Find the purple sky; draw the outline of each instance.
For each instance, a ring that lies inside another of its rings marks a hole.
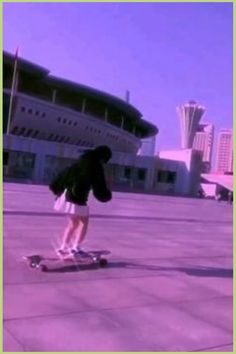
[[[131,103],[143,113],[144,118],[156,124],[160,131],[157,140],[157,150],[173,149],[180,148],[180,133],[179,122],[176,112],[177,105],[192,99],[204,105],[207,109],[202,121],[208,121],[215,124],[216,134],[220,128],[231,128],[233,115],[232,96],[232,18],[233,8],[232,3],[91,3],[3,3],[3,49],[13,53],[19,44],[21,56],[51,70],[52,74],[94,87],[124,98],[126,89],[131,91]]]

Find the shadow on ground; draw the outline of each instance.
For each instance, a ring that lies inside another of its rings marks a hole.
[[[105,268],[109,269],[114,268],[134,269],[141,270],[149,270],[157,272],[181,272],[186,274],[190,276],[207,277],[229,278],[233,278],[233,269],[227,268],[219,268],[200,266],[195,268],[187,267],[165,267],[149,265],[144,265],[126,262],[109,262]],[[73,265],[54,268],[48,269],[47,272],[60,273],[72,272],[90,270],[94,270],[102,268],[96,264],[82,264],[80,265]]]

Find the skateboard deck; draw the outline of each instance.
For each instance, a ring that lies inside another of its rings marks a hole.
[[[85,265],[97,265],[101,267],[105,267],[108,263],[107,259],[104,256],[110,253],[109,251],[105,250],[99,251],[92,251],[84,252],[83,255],[71,255],[63,257],[58,256],[54,253],[42,255],[36,254],[23,256],[23,260],[25,260],[27,264],[31,268],[35,269],[39,269],[45,272],[58,266],[64,266],[68,264],[70,265],[74,265],[78,267]]]

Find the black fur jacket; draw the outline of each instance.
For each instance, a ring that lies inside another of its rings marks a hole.
[[[60,196],[66,188],[66,200],[78,205],[86,205],[90,190],[92,190],[96,199],[102,202],[109,202],[112,198],[112,193],[107,187],[102,163],[106,163],[111,157],[111,152],[109,148],[104,146],[85,152],[76,163],[62,171],[51,183],[49,186],[50,190],[57,196]]]

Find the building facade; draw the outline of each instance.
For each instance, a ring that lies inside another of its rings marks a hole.
[[[139,155],[144,156],[155,156],[155,155],[156,137],[154,136],[149,138],[143,139],[141,141],[141,147],[139,151]]]
[[[194,137],[193,145],[193,149],[197,150],[201,152],[202,152],[202,165],[201,172],[204,173],[209,173],[211,169],[212,157],[213,148],[214,132],[214,127],[212,124],[206,123],[200,123],[197,128],[197,130]]]
[[[201,105],[198,104],[194,101],[189,101],[189,102],[178,106],[177,108],[177,112],[179,116],[180,120],[181,136],[181,148],[184,149],[189,149],[193,148],[193,144],[195,133],[196,133],[199,122],[205,111],[205,108]]]
[[[218,136],[217,147],[215,172],[218,173],[224,173],[228,172],[232,173],[233,171],[233,133],[232,129],[221,129]]]
[[[154,138],[158,132],[158,128],[143,118],[141,113],[129,103],[107,93],[59,78],[51,76],[48,70],[21,58],[16,58],[8,53],[4,53],[3,58],[3,165],[4,181],[44,184],[49,184],[58,173],[79,158],[84,151],[100,145],[106,145],[110,147],[114,155],[106,168],[107,179],[113,190],[132,191],[186,195],[195,195],[199,181],[199,172],[194,169],[194,153],[190,153],[186,161],[179,161],[161,157],[141,156],[137,154],[143,139]],[[12,81],[14,66],[17,66],[17,84]],[[9,111],[13,112],[9,121]],[[14,86],[14,94],[10,95]],[[188,168],[183,167],[187,162]],[[186,177],[188,181],[186,186]]]

